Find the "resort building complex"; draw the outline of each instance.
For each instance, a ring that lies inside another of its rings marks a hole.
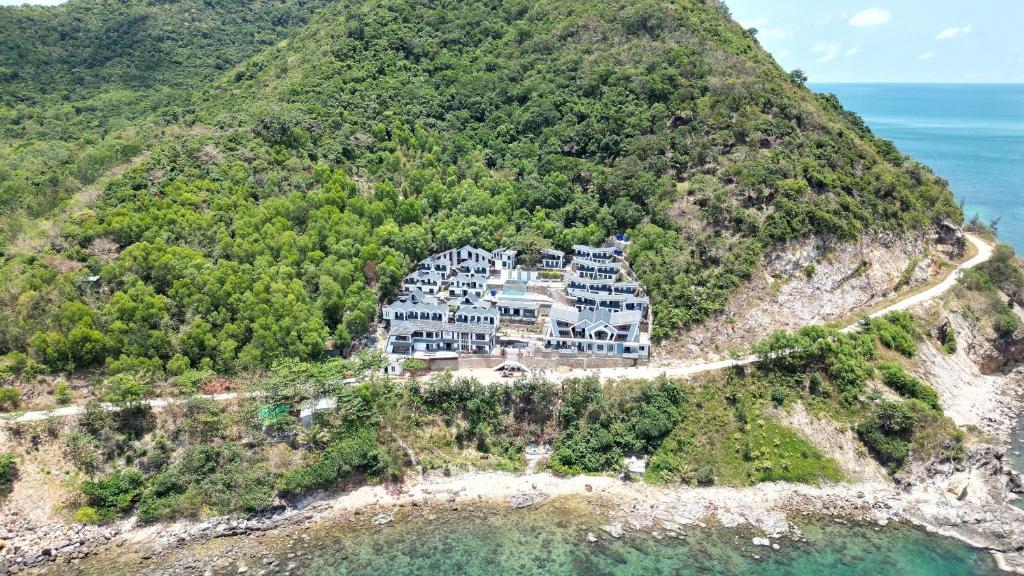
[[[523,267],[517,263],[517,251],[505,248],[489,251],[471,246],[448,250],[425,259],[403,281],[396,300],[382,309],[381,316],[389,331],[384,349],[390,358],[389,372],[401,374],[404,360],[412,358],[423,360],[431,367],[493,367],[510,360],[529,368],[551,368],[576,362],[597,362],[632,365],[649,359],[651,315],[649,299],[622,257],[629,240],[620,235],[608,246],[573,245],[570,257],[556,248],[541,251],[537,267]]]

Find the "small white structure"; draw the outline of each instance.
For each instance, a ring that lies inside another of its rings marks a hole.
[[[613,280],[618,277],[620,268],[620,263],[609,260],[596,260],[578,256],[574,256],[572,263],[576,275],[583,278],[601,280]]]
[[[455,322],[459,323],[474,324],[489,324],[498,327],[500,315],[498,309],[483,305],[462,305],[457,310],[455,314]]]
[[[646,455],[638,454],[627,454],[624,459],[624,464],[629,473],[638,476],[642,476],[645,474],[648,461],[648,457]]]
[[[609,262],[613,260],[615,255],[615,248],[606,246],[598,247],[578,244],[571,246],[575,257],[601,262]]]
[[[405,277],[402,284],[404,290],[409,291],[419,290],[421,292],[428,295],[435,295],[443,289],[447,281],[447,275],[431,270],[418,270]]]
[[[337,397],[322,397],[315,401],[309,400],[301,405],[299,417],[301,425],[307,428],[312,425],[315,414],[319,412],[332,411],[337,409]]]

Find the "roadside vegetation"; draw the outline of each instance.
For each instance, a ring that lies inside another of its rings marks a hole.
[[[1014,309],[1024,305],[1024,269],[1011,246],[1004,244],[997,244],[991,260],[963,273],[959,283],[967,290],[981,295],[985,302],[984,309],[975,311],[978,315],[983,315],[990,321],[990,326],[1000,340],[1012,340],[1021,327],[1021,318]]]
[[[943,416],[937,393],[932,387],[904,371],[904,364],[915,356],[917,347],[924,334],[917,328],[913,316],[905,312],[894,312],[877,319],[865,320],[860,331],[851,334],[818,327],[807,327],[793,334],[776,333],[754,349],[762,357],[756,368],[765,377],[777,382],[777,397],[788,401],[791,397],[804,401],[813,409],[834,419],[854,426],[862,442],[877,460],[892,471],[899,470],[910,458],[921,461],[958,459],[963,453],[963,435],[951,420]]]
[[[284,360],[252,378],[244,396],[228,405],[197,398],[157,413],[138,400],[145,394],[138,381],[124,373],[110,379],[110,398],[122,407],[113,413],[91,403],[77,423],[12,425],[12,432],[29,451],[49,437],[59,440],[81,479],[75,518],[98,523],[133,513],[145,521],[255,512],[315,491],[399,479],[414,469],[450,475],[477,469],[523,471],[527,444],[551,448],[536,464],[558,474],[628,474],[626,457],[647,457],[646,482],[742,486],[768,481],[815,483],[844,481],[847,477],[840,465],[800,432],[784,424],[782,414],[796,403],[855,431],[868,452],[893,472],[913,461],[960,458],[963,436],[942,413],[935,390],[905,370],[922,336],[908,314],[896,313],[865,323],[861,332],[843,333],[820,326],[772,336],[756,348],[762,359],[753,366],[691,381],[665,379],[600,383],[596,378],[572,379],[556,384],[537,376],[489,386],[443,373],[403,383],[381,375],[382,357],[372,353],[318,363]],[[337,400],[301,421],[302,411],[325,398]]]

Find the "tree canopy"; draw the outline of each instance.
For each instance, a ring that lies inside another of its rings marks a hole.
[[[626,256],[651,294],[657,338],[665,338],[717,311],[773,244],[814,234],[849,240],[869,230],[914,231],[961,214],[945,183],[877,137],[833,96],[814,94],[776,64],[720,5],[688,0],[660,3],[643,0],[491,1],[477,2],[348,2],[328,5],[287,38],[228,70],[185,103],[181,92],[166,106],[139,101],[144,113],[172,109],[174,126],[155,138],[150,154],[107,183],[97,201],[69,217],[44,251],[7,257],[0,269],[0,352],[26,351],[52,369],[134,366],[231,370],[269,365],[280,358],[317,359],[330,336],[343,348],[366,332],[376,314],[376,303],[391,296],[415,261],[434,251],[471,243],[490,249],[599,243],[613,233],[627,231],[634,240]],[[129,83],[136,88],[159,86],[165,59],[120,60],[117,35],[108,53],[46,69],[50,79],[69,84],[84,70],[104,70],[81,91]],[[194,42],[181,36],[180,58],[215,42],[194,67],[170,67],[191,87],[259,44],[231,34]],[[71,48],[58,37],[23,37],[29,47],[6,57],[0,95],[29,90],[37,79],[26,72],[47,42]],[[271,24],[263,40],[289,29],[272,16],[278,8],[294,22],[318,4],[312,2],[257,3]],[[0,12],[4,19],[39,18],[59,28],[66,11]],[[97,14],[122,14],[111,2],[81,1]],[[8,198],[41,199],[47,187],[28,187]],[[17,119],[20,109],[5,95],[3,117]],[[221,16],[234,13],[228,1],[206,8]],[[146,33],[136,39],[143,45],[166,46]],[[66,92],[55,101],[69,102],[78,96]],[[129,66],[147,73],[127,78]],[[26,111],[44,109],[30,100]]]

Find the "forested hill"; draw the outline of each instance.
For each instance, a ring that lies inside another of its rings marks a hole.
[[[627,256],[651,293],[659,339],[716,311],[772,244],[821,233],[848,240],[874,228],[903,232],[930,228],[939,218],[962,218],[945,184],[872,134],[857,117],[842,110],[834,97],[813,94],[776,64],[718,3],[689,0],[393,1],[360,0],[329,5],[295,34],[235,68],[198,96],[181,129],[138,166],[112,182],[98,202],[66,225],[49,258],[10,257],[3,269],[5,314],[0,319],[0,351],[23,350],[55,369],[103,364],[112,372],[140,367],[173,371],[199,366],[225,371],[266,365],[281,357],[318,357],[329,335],[343,346],[364,332],[375,315],[374,303],[391,295],[403,274],[428,252],[468,243],[519,248],[527,259],[544,246],[601,241],[613,232],[627,230],[635,241]],[[82,276],[95,273],[102,279],[83,288]]]
[[[20,231],[24,217],[44,216],[83,184],[91,183],[109,167],[135,156],[159,127],[187,112],[192,92],[205,86],[225,70],[237,65],[306,22],[313,11],[327,4],[326,0],[73,0],[56,7],[0,7],[0,209],[5,215],[0,234],[0,244]]]

